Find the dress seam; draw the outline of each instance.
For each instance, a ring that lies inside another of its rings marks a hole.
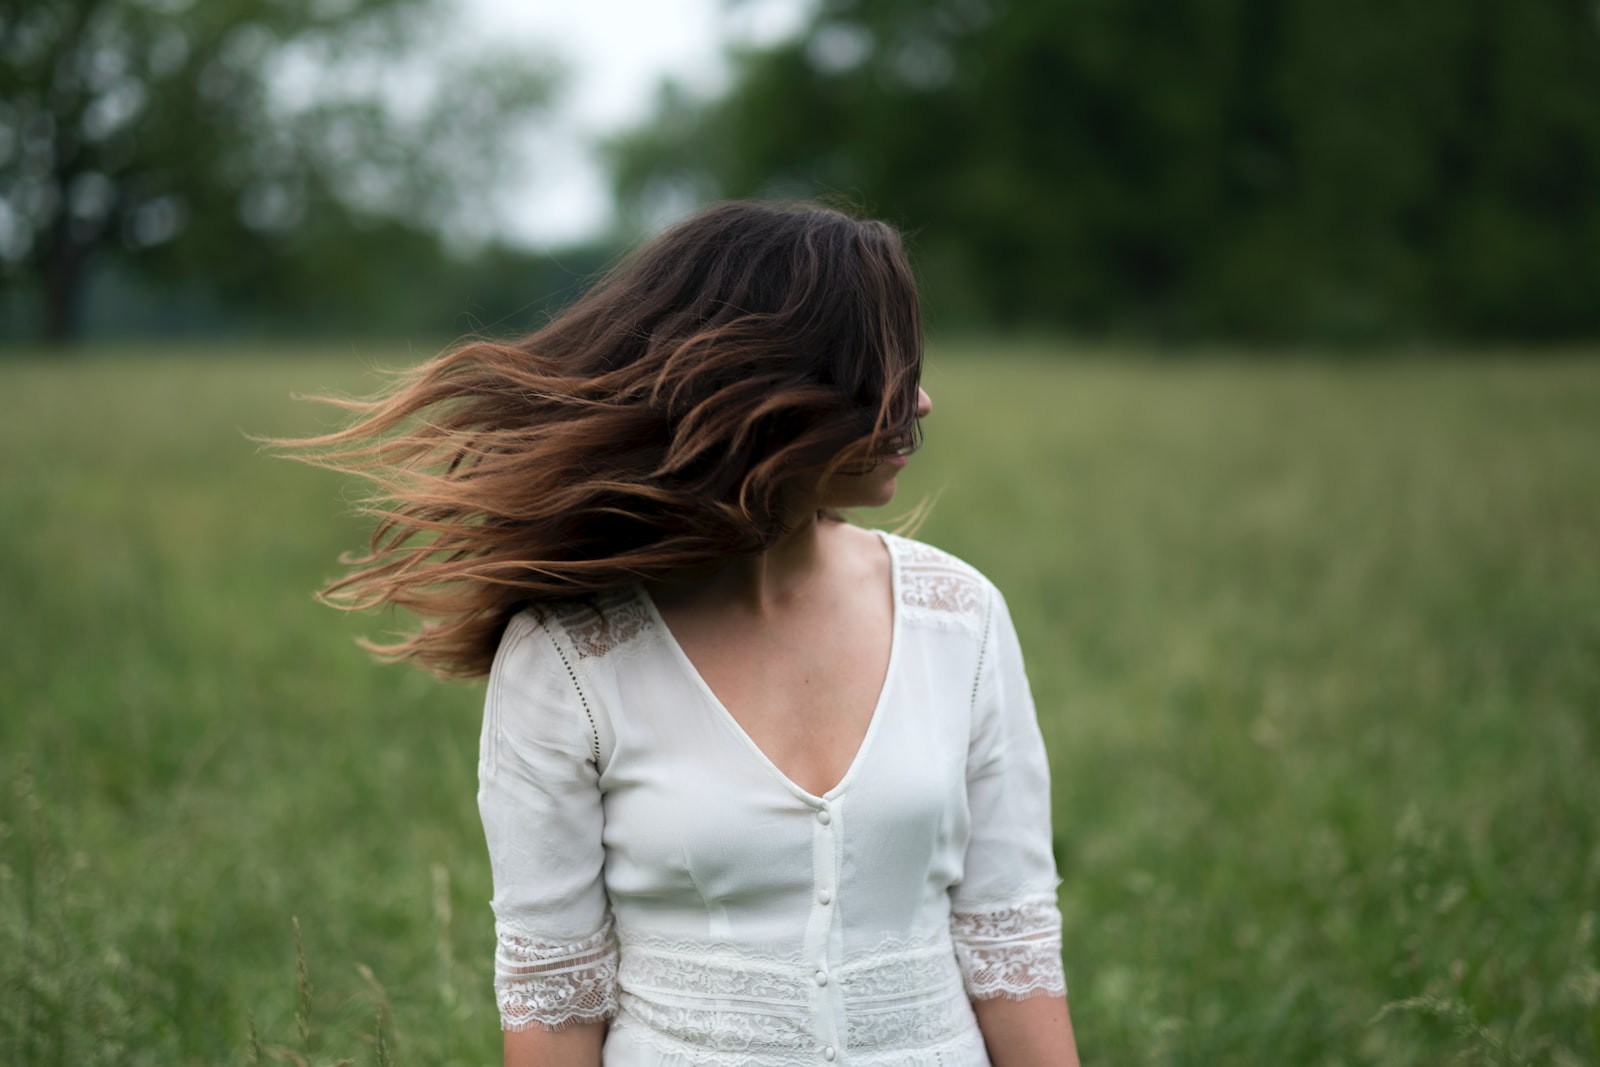
[[[547,637],[561,662],[577,695],[587,723],[588,731],[589,750],[596,770],[600,769],[601,758],[597,726],[592,708],[572,662],[549,627],[545,627]]]

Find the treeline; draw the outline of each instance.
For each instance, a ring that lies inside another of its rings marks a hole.
[[[601,273],[617,254],[602,242],[547,252],[494,244],[464,254],[448,251],[433,234],[392,224],[355,232],[344,230],[315,239],[308,233],[302,246],[251,271],[251,256],[231,270],[164,269],[150,257],[115,248],[104,250],[87,278],[71,337],[92,341],[141,337],[174,339],[253,338],[293,341],[332,337],[393,336],[431,344],[470,334],[509,337],[535,330]],[[0,341],[29,343],[42,336],[47,305],[37,287],[15,281],[0,294]]]
[[[1060,328],[1163,339],[1550,340],[1600,336],[1600,21],[1593,0],[822,0],[794,39],[736,55],[730,90],[709,102],[668,85],[651,120],[610,147],[622,219],[606,246],[548,255],[486,244],[486,205],[530,164],[509,150],[530,122],[547,121],[559,65],[518,51],[451,52],[444,0],[214,0],[157,4],[141,0],[0,0],[0,340],[177,332],[271,334],[516,332],[573,294],[623,242],[689,203],[729,196],[836,196],[897,221],[911,234],[932,320],[943,325]]]
[[[897,220],[912,231],[933,317],[949,322],[1040,325],[1174,337],[1390,339],[1424,336],[1546,340],[1600,334],[1600,21],[1590,0],[1407,0],[823,0],[797,39],[739,56],[731,91],[708,103],[666,90],[654,122],[617,146],[618,191],[637,215],[685,198],[835,193]]]
[[[447,249],[494,235],[484,208],[527,163],[512,148],[529,122],[544,119],[559,73],[550,58],[505,44],[483,47],[463,43],[451,30],[458,11],[443,0],[51,0],[0,0],[0,313],[0,336],[67,341],[88,332],[328,332],[459,331],[463,315],[494,321],[550,293],[539,286],[548,269],[558,289],[571,283],[559,262],[493,247],[467,260]]]

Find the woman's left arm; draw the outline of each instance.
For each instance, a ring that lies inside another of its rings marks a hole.
[[[974,1008],[993,1067],[1080,1067],[1066,996],[1035,995],[1022,1000],[1000,997],[974,1001]]]
[[[1061,918],[1056,898],[1058,879],[1052,850],[1050,772],[1019,645],[1004,599],[994,590],[973,698],[966,782],[970,823],[962,880],[951,890],[951,923],[958,959],[994,1067],[1077,1067],[1079,1062],[1069,1015],[1061,956]]]

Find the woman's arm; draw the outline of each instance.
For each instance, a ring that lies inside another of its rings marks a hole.
[[[1066,997],[1038,995],[1019,1000],[1004,996],[975,1001],[973,1005],[993,1067],[1080,1067]]]
[[[532,618],[520,615],[509,624],[489,679],[479,762],[479,803],[493,876],[496,945],[495,987],[507,1064],[523,1067],[575,1064],[598,1067],[607,1018],[615,1013],[618,955],[603,882],[603,808],[594,753],[598,746],[585,727],[587,701],[564,666],[554,635]]]
[[[1017,637],[1003,599],[996,590],[974,695],[974,729],[968,745],[967,787],[971,824],[962,882],[952,889],[951,928],[965,983],[994,1067],[1078,1067],[1079,1062],[1069,1015],[1061,956],[1061,918],[1056,897],[1057,876],[1052,846],[1049,766]]]
[[[504,1067],[599,1067],[607,1023],[600,1021],[567,1027],[554,1031],[536,1027],[520,1031],[504,1031]]]

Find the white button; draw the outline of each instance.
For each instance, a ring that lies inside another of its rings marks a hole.
[[[823,1058],[831,1063],[836,1057],[835,1049],[831,1046],[828,1046],[823,1049]]]
[[[827,986],[829,978],[825,970],[817,970],[815,977],[815,981],[818,986]]]
[[[828,825],[831,821],[831,814],[825,809],[817,811],[816,818],[819,823],[823,825]]]
[[[831,894],[829,890],[825,888],[818,891],[818,899],[821,904],[826,905],[831,902]]]

